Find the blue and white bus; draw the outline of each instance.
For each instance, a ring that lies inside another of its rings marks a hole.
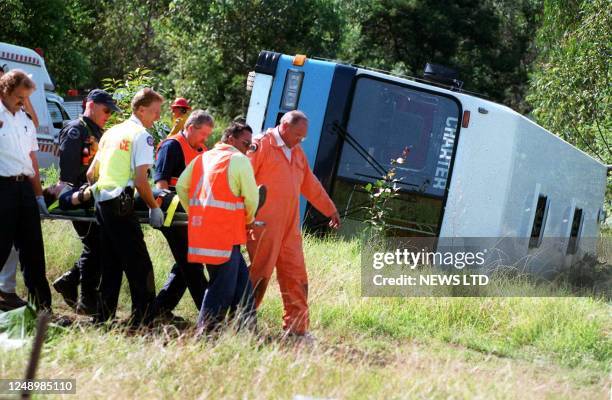
[[[393,167],[401,188],[399,196],[390,202],[389,222],[397,235],[444,237],[530,237],[529,251],[540,243],[543,237],[566,237],[577,242],[582,237],[597,237],[602,219],[608,167],[509,108],[467,93],[455,86],[408,78],[332,61],[261,51],[254,71],[249,77],[252,89],[247,118],[254,131],[261,131],[276,125],[285,112],[295,109],[303,110],[310,119],[308,138],[302,144],[313,170],[331,196],[344,219],[344,232],[359,232],[369,198],[363,186],[377,180]],[[314,227],[320,226],[323,219],[302,200],[302,221],[305,226]],[[404,156],[403,164],[392,164],[391,160]]]

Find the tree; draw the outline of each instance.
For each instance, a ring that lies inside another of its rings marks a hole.
[[[301,53],[323,57],[334,55],[334,50],[341,40],[343,24],[335,2],[320,0],[304,0],[300,1],[284,0],[232,0],[203,2],[195,0],[176,0],[171,3],[168,17],[157,26],[157,30],[166,44],[164,48],[172,62],[165,80],[166,86],[174,88],[177,95],[187,97],[198,104],[215,108],[225,115],[234,116],[245,111],[248,97],[245,91],[246,78],[249,71],[253,69],[260,51],[266,49],[290,54]]]
[[[168,10],[169,0],[105,0],[101,1],[93,1],[90,7],[96,15],[96,22],[92,25],[88,35],[93,38],[91,49],[93,82],[97,84],[104,78],[119,78],[138,68],[148,68],[155,69],[161,76],[166,70],[167,61],[163,57],[163,43],[160,43],[155,33],[154,27],[158,20],[164,17]]]
[[[345,60],[406,75],[420,76],[427,62],[439,63],[457,69],[468,90],[477,91],[523,111],[522,97],[527,79],[527,68],[530,44],[535,32],[537,9],[541,2],[537,0],[520,0],[516,2],[467,0],[446,1],[416,0],[387,0],[361,1],[357,0],[346,5],[351,16],[351,25],[341,56]]]
[[[0,13],[3,17],[0,26],[0,41],[30,48],[40,48],[44,51],[47,68],[56,81],[59,89],[66,89],[70,87],[78,86],[88,81],[90,76],[90,61],[87,50],[88,39],[79,34],[81,27],[90,22],[90,16],[87,10],[83,8],[78,0],[65,1],[61,0],[5,0],[0,3]]]
[[[572,0],[554,1],[546,0],[542,26],[538,33],[537,43],[539,54],[537,65],[531,78],[530,93],[528,99],[534,107],[533,113],[539,123],[548,129],[607,164],[612,163],[612,121],[611,106],[612,92],[610,64],[612,53],[612,11],[609,0]]]

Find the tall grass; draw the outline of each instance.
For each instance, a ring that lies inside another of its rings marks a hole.
[[[167,326],[142,334],[94,328],[81,320],[64,334],[50,339],[44,349],[39,376],[50,378],[77,378],[78,397],[115,398],[291,398],[296,395],[334,398],[602,398],[607,395],[612,354],[610,305],[604,300],[595,298],[364,298],[360,292],[360,246],[358,242],[306,237],[304,243],[310,283],[311,327],[318,340],[314,346],[301,346],[281,340],[282,306],[277,286],[272,285],[259,312],[259,332],[255,334],[228,330],[219,337],[205,341],[195,341],[192,329],[181,330]],[[78,257],[79,245],[70,225],[56,221],[44,223],[48,275],[52,279],[60,275]],[[168,248],[160,233],[145,227],[147,244],[154,263],[157,288],[161,287],[173,262]],[[22,376],[27,356],[27,349],[0,352],[0,378]],[[196,319],[196,311],[187,293],[175,312],[191,321]],[[125,317],[130,308],[129,294],[125,284],[120,297],[120,311]],[[54,295],[56,313],[69,313],[58,296]]]

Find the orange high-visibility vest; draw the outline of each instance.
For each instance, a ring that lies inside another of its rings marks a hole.
[[[174,135],[169,136],[165,139],[159,143],[156,152],[156,161],[158,158],[158,154],[159,150],[164,142],[168,140],[176,140],[180,144],[182,152],[184,158],[185,166],[189,165],[192,160],[196,157],[203,152],[207,150],[205,146],[200,149],[194,149],[188,142],[182,131]],[[178,182],[178,177],[171,177],[169,182],[169,186],[176,186],[177,180]]]
[[[215,148],[195,158],[189,194],[188,243],[188,261],[192,263],[202,263],[216,265],[226,262],[230,257],[233,246],[246,243],[246,215],[244,203],[244,198],[234,195],[231,190],[228,177],[229,164],[233,151]]]

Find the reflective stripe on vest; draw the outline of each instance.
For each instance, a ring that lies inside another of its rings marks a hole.
[[[133,172],[131,168],[131,159],[133,143],[135,135],[146,128],[130,120],[126,120],[108,130],[103,136],[100,142],[98,152],[98,160],[100,164],[99,174],[99,178],[95,186],[99,189],[110,189],[120,187],[125,187],[132,176]]]
[[[223,250],[211,249],[201,248],[189,247],[188,250],[188,254],[203,256],[220,257],[230,258],[232,250],[227,251]]]
[[[195,192],[195,196],[189,199],[189,206],[206,206],[220,208],[228,210],[233,211],[240,209],[244,209],[244,203],[238,203],[222,201],[215,199],[210,186],[210,182],[206,181],[203,186],[204,186],[205,195],[205,199],[203,202],[198,195],[204,181],[204,177],[202,177],[198,183],[198,187]]]

